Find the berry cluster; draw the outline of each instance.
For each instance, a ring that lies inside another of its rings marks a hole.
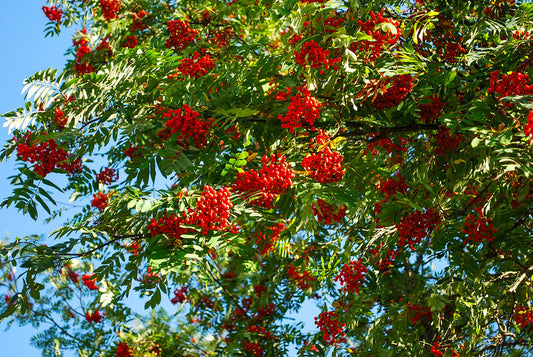
[[[55,110],[54,117],[54,121],[60,130],[64,129],[68,121],[68,117],[65,116],[63,111],[58,107],[56,107]]]
[[[191,58],[184,58],[181,62],[178,69],[184,75],[186,75],[196,79],[200,77],[205,76],[213,67],[214,69],[215,64],[211,57],[207,54],[204,55],[196,50]]]
[[[134,255],[138,255],[141,249],[141,245],[139,242],[133,241],[132,242],[124,244],[126,249],[130,254]]]
[[[455,36],[450,33],[451,32],[447,32],[437,37],[434,40],[434,44],[436,48],[438,54],[448,63],[456,63],[458,57],[462,54],[466,53],[465,49],[462,45],[462,37]]]
[[[310,172],[311,177],[320,183],[337,182],[342,179],[345,173],[341,165],[344,158],[340,153],[333,151],[328,147],[324,147],[316,153],[311,154],[305,157],[302,161],[302,165],[306,171]]]
[[[367,53],[366,59],[373,62],[377,58],[381,57],[381,53],[387,45],[391,46],[395,44],[401,36],[400,23],[396,20],[383,17],[383,12],[376,14],[372,11],[368,12],[371,18],[365,22],[359,20],[358,23],[361,28],[361,31],[372,37],[372,40],[365,40],[354,43],[350,46],[350,50],[355,53]],[[395,29],[389,29],[390,24]],[[388,26],[384,26],[384,24],[389,24]]]
[[[294,45],[298,43],[303,37],[301,34],[294,34],[288,39],[288,43]],[[286,32],[287,31],[283,32],[286,33]]]
[[[250,333],[259,335],[261,338],[269,340],[276,340],[278,339],[272,332],[267,330],[262,326],[253,325],[245,328]]]
[[[529,40],[531,37],[531,33],[528,31],[522,31],[516,30],[513,34],[513,39],[517,41],[522,40]]]
[[[199,307],[202,309],[213,309],[215,305],[215,303],[208,297],[205,296],[200,298],[195,302],[195,306]]]
[[[200,23],[204,26],[205,26],[212,22],[214,11],[213,9],[204,9],[201,14],[200,14],[198,19]]]
[[[468,206],[484,206],[491,197],[492,195],[489,191],[484,194],[478,191],[479,187],[478,185],[471,185],[469,184],[467,188],[463,191],[462,195],[466,197],[468,196],[472,197],[467,203]]]
[[[336,32],[338,28],[340,28],[343,23],[345,19],[345,18],[341,16],[341,12],[336,11],[333,16],[329,17],[328,17],[323,21],[324,31],[324,32],[328,33],[332,33]]]
[[[182,234],[188,234],[191,230],[182,226],[189,223],[189,219],[187,218],[185,214],[182,216],[176,216],[173,212],[169,215],[165,212],[162,218],[158,219],[152,218],[150,223],[147,227],[152,237],[158,235],[164,235],[167,237],[169,245],[174,245],[178,246],[181,245],[181,238]]]
[[[143,22],[143,19],[149,14],[144,10],[140,10],[140,11],[136,13],[132,13],[133,15],[133,21],[131,25],[130,26],[130,31],[132,32],[145,30],[148,26]]]
[[[377,187],[378,190],[385,195],[386,200],[397,193],[406,194],[408,187],[403,178],[399,173],[396,176],[387,180],[381,181]]]
[[[186,295],[188,288],[187,286],[184,286],[179,289],[175,289],[174,292],[174,296],[171,300],[171,302],[172,304],[183,303],[187,300],[187,296]]]
[[[453,136],[451,136],[447,127],[440,127],[437,134],[434,137],[436,141],[437,147],[434,153],[439,156],[444,155],[451,152],[455,150],[456,148],[461,142],[463,138],[462,134],[459,133]]]
[[[229,226],[228,219],[230,215],[230,210],[233,206],[230,200],[230,191],[225,187],[217,190],[206,184],[202,193],[196,204],[196,210],[192,212],[190,219],[191,223],[200,226],[204,234],[212,230],[223,230]]]
[[[492,220],[488,217],[484,217],[481,207],[475,207],[474,210],[476,214],[470,213],[466,218],[464,226],[462,233],[466,235],[466,237],[462,244],[466,244],[470,241],[473,241],[477,243],[486,242],[491,242],[494,238],[494,234],[496,231],[493,227]]]
[[[207,143],[211,121],[204,121],[200,118],[200,114],[185,104],[179,109],[171,109],[160,106],[158,109],[157,114],[164,119],[168,119],[165,123],[165,128],[158,133],[162,140],[167,140],[173,134],[178,133],[177,144],[185,148],[189,148],[189,139],[193,141],[196,148],[203,148]]]
[[[330,144],[330,138],[328,134],[323,129],[319,129],[317,134],[316,137],[310,140],[310,147],[312,148],[316,148],[320,151],[321,146]]]
[[[231,141],[237,141],[240,137],[242,133],[238,130],[237,126],[232,126],[225,129],[225,133],[229,136],[229,135],[233,135],[230,138]]]
[[[247,197],[251,198],[250,204],[259,206],[271,210],[273,201],[277,196],[284,193],[292,184],[292,179],[295,175],[293,170],[287,162],[285,156],[279,155],[265,156],[261,159],[262,167],[257,173],[254,169],[248,171],[237,173],[236,181],[233,185],[234,190],[243,194]],[[259,193],[259,197],[255,196]]]
[[[135,35],[128,35],[130,36],[126,36],[125,40],[121,45],[121,47],[130,48],[134,48],[138,45],[137,36]]]
[[[413,325],[420,321],[421,321],[424,316],[430,321],[432,320],[432,313],[430,308],[428,307],[421,307],[419,304],[415,305],[408,303],[407,305],[408,309],[407,313],[407,317],[411,322]]]
[[[84,60],[84,56],[92,52],[92,51],[89,45],[89,41],[87,37],[86,38],[87,33],[85,27],[81,32],[83,36],[80,40],[73,40],[73,44],[77,47],[76,51],[74,69],[76,73],[80,74],[92,73],[94,69],[94,66],[90,65],[86,57]]]
[[[287,162],[285,156],[279,154],[275,155],[273,153],[270,157],[265,154],[261,159],[262,167],[259,172],[259,173],[262,178],[263,184],[267,187],[269,192],[277,194],[283,194],[292,184],[292,178],[295,176],[293,170]]]
[[[214,30],[210,35],[209,41],[217,47],[219,48],[223,48],[227,46],[228,46],[231,40],[234,36],[235,35],[233,29],[230,27],[225,27]]]
[[[379,271],[385,273],[383,274],[387,274],[390,272],[390,268],[394,265],[394,261],[399,252],[391,249],[387,249],[386,254],[382,257],[380,257],[383,246],[382,242],[378,247],[369,249],[369,253],[373,256],[370,259],[371,262],[377,260],[377,266]]]
[[[436,93],[432,96],[427,97],[424,99],[429,99],[431,103],[425,104],[421,104],[419,107],[420,119],[422,122],[430,124],[434,122],[434,120],[438,119],[445,105],[445,103],[440,100]]]
[[[47,18],[51,21],[57,21],[59,24],[63,13],[62,10],[54,6],[49,7],[45,6],[42,6],[43,13],[44,13]]]
[[[440,222],[441,218],[438,212],[431,207],[423,212],[417,210],[414,212],[407,214],[402,217],[400,223],[396,225],[397,231],[398,229],[399,239],[398,246],[401,248],[408,246],[411,250],[415,250],[414,245],[420,243],[422,239],[428,236],[437,226]]]
[[[37,145],[29,143],[31,137],[31,133],[26,135],[18,141],[17,150],[17,157],[24,161],[28,161],[31,163],[35,163],[34,167],[34,171],[43,178],[57,168],[64,170],[71,174],[81,170],[81,160],[75,160],[70,163],[66,162],[70,156],[66,151],[58,147],[57,143],[52,139],[42,142]]]
[[[272,303],[270,303],[266,305],[267,306],[257,308],[257,312],[254,314],[252,318],[257,319],[274,315],[276,310],[276,305]]]
[[[295,281],[299,288],[299,289],[304,291],[311,287],[313,282],[315,281],[315,278],[310,275],[308,271],[304,270],[305,271],[301,272],[295,267],[291,264],[288,265],[288,274],[291,279]]]
[[[71,281],[75,284],[77,284],[79,280],[79,274],[75,272],[69,268],[68,267],[67,274]]]
[[[91,273],[92,274],[86,274],[82,275],[82,280],[84,285],[90,290],[98,290],[98,288],[96,284],[96,277],[92,277],[95,275]]]
[[[524,306],[520,305],[518,305],[515,309],[514,311],[513,318],[517,325],[522,329],[526,328],[529,324],[533,324],[533,310],[527,310]]]
[[[391,156],[396,159],[401,159],[399,155],[402,152],[406,152],[407,148],[406,144],[407,140],[402,137],[398,137],[396,143],[391,139],[387,137],[377,138],[378,134],[372,133],[369,138],[369,139],[373,140],[367,144],[367,148],[369,149],[372,156],[377,156],[380,151],[375,147],[378,146],[384,149],[388,155],[395,154]]]
[[[95,54],[105,62],[110,58],[113,56],[113,51],[108,41],[109,37],[107,36],[103,38],[102,39],[100,43],[96,48],[95,50]]]
[[[88,322],[93,323],[101,323],[104,314],[101,314],[99,310],[96,310],[92,313],[91,314],[88,310],[85,314],[85,317]]]
[[[332,58],[327,58],[330,54],[330,50],[325,50],[317,44],[317,42],[311,40],[304,43],[300,52],[294,51],[295,60],[297,65],[304,67],[308,66],[315,69],[318,69],[322,67],[327,70],[332,66],[334,70],[338,70],[338,68],[335,64],[339,62],[342,59],[340,57]],[[321,74],[325,72],[321,69],[319,73]]]
[[[407,74],[386,78],[384,85],[387,85],[391,84],[387,90],[378,95],[373,99],[372,103],[378,110],[382,110],[386,108],[390,108],[399,105],[411,90],[413,88],[412,79],[411,75]]]
[[[337,312],[333,311],[324,311],[318,316],[320,317],[315,317],[315,323],[320,330],[324,333],[323,340],[330,345],[335,345],[346,341],[344,329],[346,325],[338,320]]]
[[[101,192],[96,193],[98,194],[93,194],[93,199],[90,206],[98,208],[99,210],[103,210],[108,204],[108,196]]]
[[[120,341],[118,345],[116,350],[115,357],[132,357],[132,356],[131,352],[127,343]]]
[[[134,157],[140,156],[141,155],[135,152],[138,150],[138,146],[133,146],[130,144],[128,148],[124,149],[124,155],[129,157],[131,161]]]
[[[248,354],[246,355],[253,356],[257,356],[255,357],[263,356],[264,350],[262,346],[258,343],[254,342],[250,342],[242,341],[244,345],[244,349]]]
[[[445,354],[444,353],[440,351],[441,347],[439,342],[434,342],[430,351],[434,356],[435,357],[441,357]]]
[[[359,259],[359,261],[352,261],[348,264],[344,265],[339,273],[334,279],[334,281],[339,281],[340,285],[346,285],[342,288],[338,291],[344,291],[350,293],[356,292],[359,293],[360,285],[364,284],[364,275],[367,271],[366,266],[362,263],[362,259]]]
[[[106,167],[105,168],[101,170],[101,172],[96,175],[96,179],[97,183],[107,185],[111,184],[111,183],[119,178],[118,174],[115,169],[114,169]]]
[[[343,220],[346,215],[346,206],[344,205],[341,207],[336,207],[319,198],[318,197],[316,205],[313,205],[312,207],[314,215],[317,216],[318,221],[324,223],[322,224],[329,225],[334,223],[339,223]]]
[[[142,279],[137,279],[137,280],[147,284],[154,284],[159,283],[161,279],[161,275],[159,273],[155,273],[152,271],[152,267],[147,267],[147,272],[143,275]],[[142,275],[142,273],[140,269],[138,274]]]
[[[518,72],[512,72],[508,74],[504,74],[501,79],[499,79],[500,71],[491,71],[490,87],[487,93],[494,93],[498,96],[497,99],[500,99],[504,97],[517,95],[533,95],[533,85],[527,84],[529,81],[529,75]],[[514,105],[509,102],[504,102],[504,107],[511,107]]]
[[[106,21],[109,21],[116,18],[119,10],[120,4],[120,0],[99,0],[99,4],[103,15]]]
[[[530,137],[533,138],[533,110],[530,110],[528,114],[528,122],[525,128],[524,129],[525,134]]]
[[[259,254],[262,256],[273,250],[273,248],[276,243],[280,238],[280,233],[287,228],[284,222],[275,223],[273,227],[269,227],[265,228],[271,232],[268,236],[264,232],[260,232],[255,235],[255,241],[256,245],[259,250]]]
[[[189,28],[189,21],[176,20],[172,20],[167,22],[168,30],[170,34],[170,38],[166,40],[166,47],[177,50],[186,48],[195,38],[199,31]]]
[[[289,130],[292,134],[295,129],[303,126],[312,129],[315,122],[320,116],[320,108],[323,106],[314,99],[305,87],[298,86],[297,89],[299,93],[292,97],[288,108],[288,112],[285,116],[281,115],[278,116],[282,123],[282,128],[290,129]]]

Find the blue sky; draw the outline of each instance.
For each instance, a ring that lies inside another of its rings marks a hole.
[[[48,20],[43,13],[41,7],[47,4],[43,1],[31,0],[1,0],[0,23],[0,42],[2,46],[0,50],[0,115],[24,105],[24,99],[21,93],[23,80],[38,71],[48,68],[62,68],[66,60],[64,54],[71,43],[70,37],[67,33],[63,37],[44,38],[43,30]],[[7,324],[3,321],[0,325],[0,336],[1,356],[40,356],[40,351],[29,345],[29,338],[37,332],[31,326],[19,327],[13,326],[10,330],[4,331]],[[54,226],[43,226],[42,222],[34,222],[29,217],[24,217],[13,208],[0,210],[0,240],[5,237],[6,231],[11,236],[22,235],[34,233],[45,233],[53,230]],[[10,194],[11,189],[6,178],[13,174],[13,159],[10,163],[0,162],[0,201]],[[0,127],[0,142],[4,143],[10,136],[6,128]]]

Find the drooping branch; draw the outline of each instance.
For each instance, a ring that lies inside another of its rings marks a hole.
[[[365,140],[370,142],[384,138],[391,134],[398,133],[417,133],[423,131],[431,131],[438,130],[440,126],[437,124],[421,124],[415,123],[407,125],[394,127],[373,127],[365,128],[357,122],[348,122],[347,125],[351,129],[347,132],[339,132],[336,136],[350,138],[356,138],[356,140]],[[376,134],[371,138],[367,138],[371,133]]]

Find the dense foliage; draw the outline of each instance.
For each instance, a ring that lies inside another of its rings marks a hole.
[[[0,246],[1,274],[5,297],[1,318],[48,327],[31,341],[47,355],[60,355],[62,349],[73,349],[81,356],[282,356],[295,346],[299,356],[524,356],[532,354],[533,318],[532,290],[533,128],[533,3],[509,0],[329,0],[236,0],[229,2],[210,0],[52,0],[42,11],[50,20],[45,35],[57,35],[63,26],[79,26],[64,71],[44,70],[26,80],[26,107],[3,115],[14,137],[2,149],[0,160],[17,159],[18,171],[12,178],[13,194],[1,204],[16,207],[33,218],[46,213],[48,220],[67,220],[44,244],[34,236],[13,238]],[[125,297],[141,293],[148,308],[157,308],[167,295],[176,308],[135,320]],[[313,329],[286,317],[297,313],[306,300],[320,307]],[[79,209],[55,202],[66,194]]]

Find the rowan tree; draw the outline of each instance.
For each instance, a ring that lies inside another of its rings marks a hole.
[[[0,318],[49,327],[31,340],[47,356],[70,348],[82,356],[283,356],[295,345],[299,356],[531,356],[533,316],[531,279],[533,275],[532,208],[533,69],[531,65],[533,3],[509,0],[392,0],[354,1],[271,0],[199,1],[53,0],[42,11],[50,20],[45,35],[58,35],[63,27],[78,26],[65,69],[39,71],[25,82],[26,107],[3,115],[14,138],[4,145],[0,160],[16,160],[19,170],[12,178],[13,194],[2,203],[34,218],[45,213],[49,220],[62,220],[61,212],[74,210],[55,201],[63,194],[82,206],[43,244],[34,236],[14,238],[2,244],[0,252],[5,300]],[[304,301],[312,301],[321,309],[311,333],[286,316],[299,312]],[[140,294],[154,313],[137,324],[125,299],[130,294]],[[157,310],[165,295],[177,306],[174,310]]]

